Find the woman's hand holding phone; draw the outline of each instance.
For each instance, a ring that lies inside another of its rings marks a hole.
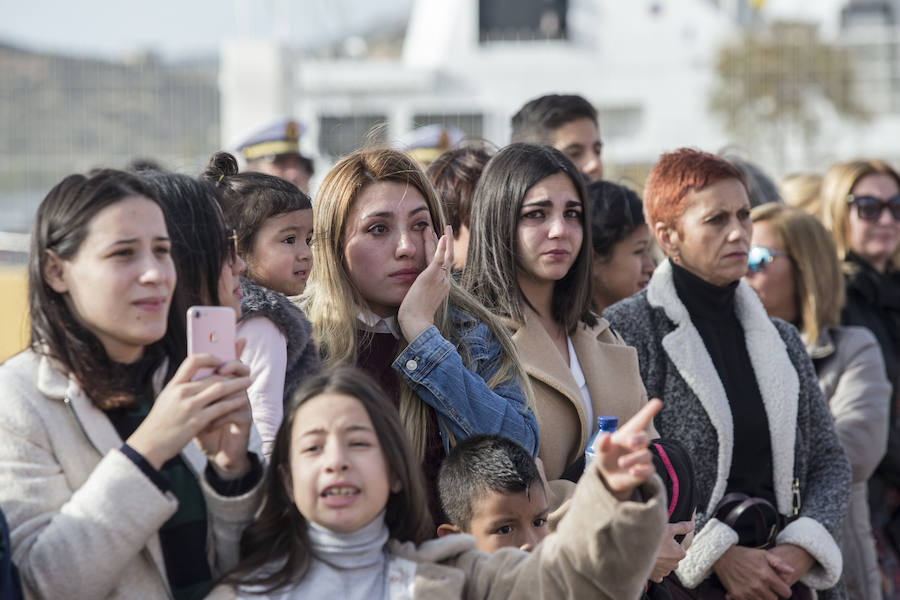
[[[186,357],[173,377],[157,397],[148,415],[126,442],[142,455],[154,468],[159,469],[195,438],[219,476],[228,479],[243,475],[250,466],[246,456],[249,434],[249,402],[246,391],[250,384],[249,369],[237,360],[223,362],[209,354],[199,354]],[[203,379],[191,381],[200,369],[212,369],[215,373]],[[239,340],[236,345],[237,356],[243,348],[244,340]]]
[[[249,385],[249,368],[237,359],[223,364],[212,377],[227,377],[247,379],[248,384],[236,392],[224,398],[219,402],[235,402],[236,408],[216,418],[194,436],[197,445],[206,456],[211,466],[219,477],[225,480],[239,478],[248,472],[251,467],[247,454],[252,417],[251,408],[246,390]],[[246,340],[240,337],[236,342],[236,356],[241,356]]]

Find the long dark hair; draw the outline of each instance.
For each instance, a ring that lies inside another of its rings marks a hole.
[[[320,395],[328,393],[344,394],[358,399],[370,418],[390,472],[389,477],[400,482],[401,490],[390,494],[387,502],[385,520],[391,539],[420,543],[432,537],[433,522],[427,506],[423,475],[410,447],[396,410],[378,386],[364,373],[355,368],[343,367],[312,377],[294,394],[275,439],[270,465],[263,486],[265,495],[258,517],[245,529],[240,542],[241,563],[223,579],[228,584],[263,588],[259,593],[268,593],[302,580],[309,568],[311,558],[315,557],[309,538],[307,522],[294,505],[292,493],[284,484],[290,472],[291,436],[296,414],[303,404]]]
[[[172,245],[172,253],[178,280],[175,290],[170,311],[166,336],[176,350],[175,365],[179,365],[186,356],[187,349],[186,330],[186,310],[194,305],[221,305],[221,300],[218,295],[218,287],[223,264],[232,258],[229,252],[232,243],[227,239],[231,232],[227,228],[220,204],[221,197],[216,188],[207,182],[182,174],[153,171],[146,171],[139,174],[154,192],[163,208]]]
[[[84,392],[103,411],[130,404],[133,400],[132,383],[108,356],[100,340],[74,317],[66,303],[64,295],[53,290],[43,279],[48,250],[64,261],[76,255],[88,234],[90,223],[100,211],[128,197],[141,196],[159,205],[155,192],[136,176],[122,171],[106,169],[97,171],[88,177],[78,174],[67,176],[49,192],[37,210],[32,236],[28,269],[28,294],[30,322],[30,347],[36,352],[53,358],[77,379]],[[175,353],[170,341],[165,337],[147,347],[147,351],[160,360]]]
[[[265,220],[271,217],[290,212],[312,208],[311,198],[292,183],[282,178],[267,174],[255,172],[239,173],[237,160],[228,152],[216,152],[211,158],[201,177],[218,188],[224,201],[223,205],[226,221],[237,232],[239,252],[246,257],[252,250],[256,234]]]
[[[524,322],[524,305],[529,305],[518,284],[517,227],[522,203],[529,189],[544,178],[563,172],[569,177],[582,203],[582,244],[575,261],[567,274],[555,284],[551,310],[553,319],[571,333],[580,322],[593,327],[597,321],[591,309],[591,258],[592,245],[590,204],[587,200],[583,179],[574,164],[561,152],[551,147],[528,144],[511,144],[500,151],[487,164],[475,191],[470,222],[470,237],[466,266],[463,271],[462,284],[493,312],[521,323]]]

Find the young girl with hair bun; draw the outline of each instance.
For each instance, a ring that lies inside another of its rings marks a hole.
[[[396,410],[375,382],[356,369],[343,368],[309,379],[294,396],[278,434],[265,484],[265,501],[256,521],[246,529],[241,541],[242,562],[211,595],[212,599],[339,597],[345,600],[415,599],[616,598],[637,597],[652,564],[665,519],[665,495],[653,469],[645,427],[660,406],[658,400],[648,405],[616,434],[604,436],[597,446],[598,456],[583,477],[570,506],[557,529],[530,553],[516,548],[504,548],[490,555],[478,550],[472,535],[452,535],[426,542],[432,531],[418,459],[414,456]],[[638,487],[644,500],[634,500]]]
[[[312,255],[309,245],[312,234],[312,208],[310,198],[292,183],[282,178],[261,173],[239,173],[236,159],[228,152],[217,152],[211,158],[203,177],[216,185],[222,193],[226,220],[235,230],[238,252],[247,264],[247,270],[241,284],[241,316],[237,333],[248,341],[240,359],[250,367],[254,380],[248,391],[253,411],[253,418],[263,440],[263,453],[268,456],[283,415],[284,405],[304,379],[319,370],[319,357],[311,336],[311,325],[301,310],[286,297],[302,294],[312,266]]]

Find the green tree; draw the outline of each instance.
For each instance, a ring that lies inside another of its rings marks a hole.
[[[735,43],[727,44],[719,50],[715,66],[716,78],[709,105],[710,112],[722,119],[726,129],[735,141],[757,150],[775,152],[775,161],[782,162],[784,149],[790,138],[800,140],[807,161],[819,131],[822,101],[828,103],[839,116],[852,120],[865,121],[870,115],[854,96],[854,59],[847,49],[822,41],[814,25],[790,22],[775,22],[764,28],[748,31]]]

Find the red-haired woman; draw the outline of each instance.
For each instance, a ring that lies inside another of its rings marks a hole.
[[[647,289],[606,309],[605,316],[628,343],[636,347],[647,394],[665,398],[664,407],[654,422],[659,434],[685,443],[694,461],[699,498],[694,541],[676,572],[682,588],[673,590],[673,596],[688,598],[751,598],[804,597],[797,583],[819,590],[819,598],[843,597],[833,589],[841,573],[842,556],[836,539],[847,507],[850,470],[817,383],[816,373],[795,327],[778,319],[770,319],[754,291],[740,278],[746,273],[752,225],[747,190],[740,172],[726,160],[697,150],[682,149],[662,156],[648,178],[644,198],[646,219],[668,259],[656,268]],[[731,508],[732,494],[743,494],[753,506],[741,520]],[[755,536],[754,517],[773,527]]]

